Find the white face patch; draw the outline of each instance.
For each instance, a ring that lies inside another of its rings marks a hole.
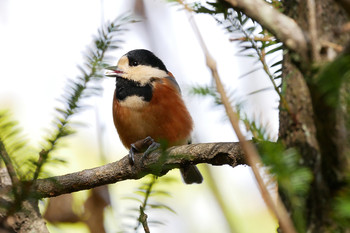
[[[139,109],[145,107],[149,102],[143,100],[143,97],[138,96],[134,95],[133,96],[129,96],[127,97],[123,100],[119,102],[121,106],[130,108],[135,109]]]
[[[164,71],[157,68],[143,65],[133,66],[129,66],[129,62],[128,57],[124,56],[120,58],[120,59],[117,66],[119,70],[123,71],[123,73],[119,74],[122,77],[131,80],[136,81],[143,85],[147,84],[151,78],[163,78],[168,76],[167,72]]]

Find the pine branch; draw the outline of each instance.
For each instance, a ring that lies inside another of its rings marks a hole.
[[[277,204],[273,201],[271,196],[266,187],[258,169],[257,165],[262,163],[259,155],[256,148],[251,142],[246,140],[245,136],[243,135],[239,125],[239,117],[238,113],[233,110],[231,103],[226,93],[225,89],[218,73],[216,62],[210,54],[209,51],[193,18],[189,18],[192,27],[194,31],[198,38],[201,47],[203,51],[206,58],[206,62],[208,67],[211,71],[213,79],[216,85],[217,90],[220,95],[225,110],[233,129],[235,132],[242,147],[243,152],[246,155],[247,163],[252,169],[254,175],[257,181],[263,199],[268,207],[274,214],[277,218],[280,224],[282,230],[287,233],[296,233],[296,231],[292,221],[291,220],[284,205],[279,196],[277,196]]]
[[[31,173],[30,168],[27,167],[27,161],[31,159],[30,153],[30,149],[27,144],[26,140],[24,140],[24,137],[21,133],[21,129],[18,127],[18,123],[14,119],[13,115],[7,110],[0,110],[0,131],[1,151],[0,158],[2,157],[9,172],[13,183],[15,184],[19,180],[25,179],[27,173]]]
[[[137,232],[141,225],[145,232],[149,232],[148,224],[156,225],[163,224],[163,223],[160,219],[148,221],[148,215],[144,212],[154,209],[162,209],[166,211],[170,211],[172,213],[176,212],[170,207],[160,202],[155,201],[154,197],[158,196],[162,196],[171,197],[171,195],[168,191],[162,190],[158,190],[155,186],[160,180],[158,176],[153,175],[149,175],[147,181],[142,183],[134,192],[136,196],[129,196],[124,198],[136,202],[134,203],[140,207],[138,208],[130,208],[128,212],[125,216],[128,216],[128,219],[132,218],[136,220],[135,226],[128,224],[122,224],[123,228],[120,232]],[[169,184],[176,179],[173,178],[166,177],[161,179],[161,183],[165,183]],[[157,163],[161,163],[162,159],[163,158],[159,158]],[[163,149],[164,156],[167,155]]]
[[[140,206],[140,214],[139,221],[142,225],[144,229],[145,233],[150,233],[150,231],[148,225],[147,218],[148,218],[147,214],[144,213],[144,208],[143,210],[142,206]]]
[[[139,216],[137,224],[135,228],[134,227],[135,232],[139,227],[141,223],[146,233],[149,232],[149,229],[147,221],[147,214],[145,214],[145,210],[148,205],[148,201],[153,187],[156,182],[157,177],[155,176],[153,176],[151,181],[147,184],[147,189],[145,190],[145,194],[144,199],[141,206],[139,208]]]
[[[266,61],[266,53],[264,48],[259,48],[259,47],[256,42],[257,37],[252,38],[244,28],[243,22],[242,21],[240,16],[239,18],[239,25],[236,25],[240,28],[239,29],[243,34],[246,41],[250,43],[252,48],[253,48],[258,56],[259,60],[261,63],[265,72],[270,80],[271,84],[272,84],[274,89],[278,95],[279,96],[284,108],[286,108],[289,113],[292,114],[288,105],[288,104],[282,94],[277,85],[275,81],[276,78],[274,74],[272,74],[268,65]],[[267,36],[267,38],[269,38],[271,42],[273,41],[271,36]],[[230,20],[233,25],[234,23],[230,18]]]
[[[124,31],[125,24],[133,22],[128,16],[122,16],[98,30],[98,35],[94,38],[93,47],[88,49],[85,60],[84,66],[79,66],[81,73],[74,81],[70,80],[62,101],[65,105],[63,109],[56,108],[57,116],[53,123],[55,127],[49,134],[49,136],[46,141],[47,145],[43,148],[39,154],[39,158],[36,164],[36,170],[33,176],[33,180],[36,180],[40,174],[43,166],[49,158],[51,152],[55,150],[60,139],[73,133],[73,132],[69,127],[70,120],[73,115],[82,110],[81,101],[86,98],[100,93],[101,89],[98,88],[98,82],[102,81],[103,76],[102,69],[107,66],[105,62],[106,53],[111,50],[118,48],[118,43],[121,41],[114,38]],[[93,85],[90,84],[94,81]]]
[[[12,162],[10,157],[7,152],[5,146],[1,140],[0,138],[0,155],[5,164],[7,171],[8,174],[11,180],[12,186],[12,191],[14,196],[14,200],[13,205],[12,205],[8,208],[5,216],[8,216],[13,214],[16,210],[20,209],[21,205],[22,205],[21,194],[22,189],[21,191],[20,181],[15,170]]]
[[[148,174],[153,174],[159,176],[165,175],[169,170],[191,164],[206,163],[214,165],[222,165],[227,164],[233,167],[238,165],[245,164],[245,159],[239,143],[205,143],[201,144],[195,144],[172,147],[167,150],[167,157],[162,156],[162,152],[158,151],[154,151],[146,158],[142,161],[141,155],[135,156],[135,165],[129,165],[128,155],[120,160],[106,165],[69,174],[34,181],[31,192],[35,194],[37,198],[41,198],[57,196],[63,194],[89,189],[106,184],[110,184],[130,179],[139,179]]]
[[[11,181],[11,187],[10,189],[12,196],[14,199],[13,203],[7,207],[6,211],[6,216],[12,215],[15,212],[22,207],[22,202],[23,190],[21,185],[21,181],[25,177],[20,174],[26,171],[23,165],[25,159],[28,159],[27,155],[27,151],[24,151],[24,147],[26,143],[23,141],[20,135],[20,130],[17,126],[17,122],[13,121],[13,117],[8,113],[9,112],[5,110],[0,112],[0,162],[3,161],[6,167],[7,172],[8,176]],[[19,163],[15,160],[19,157],[22,161],[22,169],[19,169]],[[17,156],[20,154],[21,156]]]
[[[18,186],[19,182],[19,179],[13,166],[11,159],[6,150],[5,146],[0,137],[0,155],[5,164],[8,173],[10,178],[13,185],[13,187],[20,187]]]
[[[267,42],[272,42],[276,39],[275,38],[271,36],[267,36],[261,37],[255,36],[252,38],[250,38],[246,36],[237,38],[232,38],[228,39],[232,42],[235,41],[250,41],[250,39],[254,41]]]
[[[296,232],[284,206],[281,200],[279,199],[277,206],[273,201],[270,194],[269,194],[261,176],[258,169],[257,164],[262,164],[258,153],[255,147],[249,142],[245,138],[240,129],[239,124],[239,117],[237,113],[233,111],[229,101],[222,83],[219,76],[216,67],[216,63],[210,55],[207,58],[207,63],[211,70],[219,93],[220,93],[222,100],[224,106],[233,128],[242,146],[244,152],[247,156],[248,165],[250,165],[253,171],[255,177],[259,186],[262,196],[270,210],[275,214],[279,221],[281,226],[282,230],[288,233],[294,233]]]
[[[230,16],[228,19],[232,25],[233,24],[238,27],[241,33],[242,32],[243,33],[245,40],[242,41],[246,41],[250,43],[251,47],[255,51],[258,58],[263,67],[264,72],[266,73],[275,91],[278,95],[280,99],[280,102],[284,110],[286,110],[293,120],[296,125],[300,124],[298,123],[295,115],[292,111],[283,95],[275,81],[277,78],[272,72],[271,74],[270,68],[267,63],[266,59],[266,55],[282,49],[281,46],[278,47],[271,50],[267,52],[265,52],[265,47],[263,46],[260,48],[257,43],[257,41],[267,42],[266,41],[270,42],[270,43],[274,41],[271,36],[267,36],[262,38],[264,40],[259,40],[259,38],[255,36],[256,37],[251,37],[244,27],[244,23],[242,19],[242,16],[240,15],[237,20],[238,21],[237,25]],[[268,40],[264,39],[267,38]]]
[[[295,21],[277,10],[270,5],[266,2],[262,0],[224,0],[231,4],[233,8],[237,9],[241,11],[249,17],[255,20],[265,28],[275,35],[278,40],[282,42],[288,48],[294,51],[299,55],[301,59],[307,62],[309,62],[307,41],[303,32],[301,28],[297,25]]]

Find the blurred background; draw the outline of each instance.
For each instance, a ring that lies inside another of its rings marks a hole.
[[[122,55],[132,49],[143,48],[153,51],[174,75],[182,89],[184,98],[195,123],[193,143],[212,142],[231,142],[237,140],[232,128],[225,116],[224,107],[215,105],[213,98],[190,95],[191,88],[198,85],[211,85],[212,79],[210,71],[206,66],[203,52],[191,27],[186,12],[179,5],[162,0],[90,0],[60,1],[30,0],[0,0],[0,109],[10,109],[33,148],[39,148],[55,114],[55,108],[62,104],[57,100],[64,92],[64,88],[68,78],[74,79],[79,73],[77,65],[82,64],[84,53],[101,25],[126,12],[132,13],[140,22],[127,25],[128,30],[121,38],[124,42],[121,49],[115,51],[114,65]],[[272,86],[262,70],[240,78],[244,74],[258,67],[255,59],[239,56],[239,49],[235,43],[230,42],[230,37],[210,15],[196,14],[194,18],[207,46],[217,63],[219,72],[227,90],[237,103],[241,103],[242,111],[265,127],[272,140],[277,139],[278,129],[278,95],[272,91],[266,91],[253,94],[249,93]],[[65,160],[66,164],[58,164],[47,168],[52,176],[94,167],[117,160],[126,155],[127,151],[120,142],[112,121],[112,97],[115,86],[115,80],[106,78],[103,82],[103,94],[98,97],[89,98],[86,104],[90,106],[72,120],[83,124],[77,128],[77,133],[64,139],[64,145],[54,153],[56,157]],[[164,224],[151,226],[151,232],[188,233],[231,232],[215,197],[212,193],[204,175],[204,182],[199,185],[184,185],[176,169],[165,176],[176,178],[173,182],[159,182],[160,188],[169,192],[171,197],[164,197],[160,200],[173,209],[177,214],[162,209],[147,211],[148,219],[160,221]],[[233,168],[226,166],[209,168],[230,213],[230,218],[238,233],[276,232],[277,223],[265,207],[249,168],[244,166]],[[124,198],[133,196],[136,189],[149,177],[139,181],[125,181],[109,186],[110,206],[105,209],[104,225],[106,232],[121,232],[127,224],[135,225],[136,219],[128,218],[129,208],[138,208],[139,203]],[[90,232],[85,224],[49,224],[50,232],[86,232]],[[87,197],[87,191],[74,193],[73,211],[78,214],[82,211],[84,201]],[[44,200],[41,205],[43,212],[48,200]],[[205,170],[203,164],[198,167]],[[142,226],[137,232],[143,232]]]

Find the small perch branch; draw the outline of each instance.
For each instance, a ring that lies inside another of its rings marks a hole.
[[[266,2],[262,0],[224,0],[229,3],[235,8],[241,11],[249,17],[255,20],[265,28],[273,34],[285,45],[290,49],[296,52],[300,55],[302,59],[308,59],[307,53],[308,51],[307,41],[304,34],[302,30],[293,19],[281,13]]]
[[[140,214],[141,212],[139,219],[139,220],[141,223],[144,229],[145,233],[150,233],[149,226],[148,228],[147,218],[148,218],[147,214],[144,213],[144,209],[140,206]]]
[[[266,36],[262,37],[255,36],[252,38],[251,39],[255,41],[268,42],[272,42],[275,38],[270,36]],[[235,41],[249,41],[250,38],[246,37],[241,37],[237,38],[231,38],[228,40],[232,42]]]
[[[309,31],[311,43],[311,52],[313,61],[319,61],[320,58],[319,53],[319,45],[317,29],[316,10],[316,5],[315,0],[307,0],[308,15],[309,21]]]
[[[123,157],[121,160],[98,167],[74,173],[34,181],[32,188],[33,192],[40,198],[51,197],[57,196],[63,194],[89,189],[106,184],[110,184],[129,179],[138,179],[148,174],[153,174],[158,171],[156,175],[161,176],[165,174],[170,170],[188,164],[208,163],[214,165],[222,165],[227,164],[233,167],[241,164],[245,164],[244,156],[239,143],[205,143],[201,144],[195,144],[172,147],[167,150],[168,154],[164,159],[160,151],[155,151],[142,161],[141,155],[135,157],[135,164],[130,166],[128,156]]]

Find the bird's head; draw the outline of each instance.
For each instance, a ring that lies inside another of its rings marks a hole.
[[[110,77],[119,77],[133,81],[138,83],[141,85],[145,85],[151,82],[151,79],[158,78],[163,78],[168,76],[168,71],[166,67],[162,61],[151,52],[147,50],[143,49],[137,49],[128,52],[119,59],[117,66],[108,67],[109,72],[105,74]]]

